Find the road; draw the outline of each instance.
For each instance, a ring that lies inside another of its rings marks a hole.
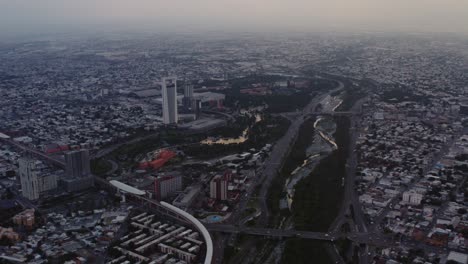
[[[296,237],[300,238],[318,240],[329,241],[333,241],[339,238],[340,236],[336,234],[332,233],[317,232],[301,231],[290,229],[292,230],[287,230],[271,228],[250,227],[229,225],[219,224],[211,224],[206,226],[208,230],[214,232],[231,233],[235,233],[237,234],[242,233],[252,235],[274,237],[282,238],[289,237]]]
[[[267,200],[268,191],[270,188],[272,180],[277,176],[297,136],[300,128],[307,118],[314,113],[317,106],[326,96],[345,87],[342,82],[337,82],[340,84],[336,88],[326,93],[312,99],[302,112],[296,112],[291,116],[287,116],[291,123],[285,135],[275,143],[268,157],[263,166],[256,171],[257,175],[251,185],[242,197],[233,213],[227,223],[239,223],[244,224],[247,217],[241,220],[240,217],[244,211],[256,188],[260,185],[260,190],[257,198],[260,205],[260,210],[261,214],[258,216],[257,225],[261,227],[267,226],[270,216]],[[245,255],[248,249],[243,248],[242,252],[238,253],[238,255]]]
[[[344,180],[344,190],[343,201],[336,219],[330,227],[330,231],[338,231],[343,223],[347,222],[346,215],[350,213],[350,207],[353,206],[354,216],[354,222],[359,228],[355,231],[366,232],[367,229],[364,218],[354,187],[355,175],[356,175],[357,159],[356,154],[354,151],[358,134],[358,116],[354,115],[350,118],[348,156],[346,166],[346,174]],[[362,105],[366,99],[364,98],[354,104],[350,112],[357,113],[361,112]]]
[[[415,185],[419,182],[420,177],[413,182],[404,188],[400,193],[400,194],[395,196],[382,211],[374,220],[372,225],[370,226],[370,230],[374,230],[378,228],[390,210],[397,204],[401,197],[404,192],[411,189]],[[441,150],[434,157],[424,169],[422,175],[426,175],[429,171],[433,169],[437,163],[441,160],[444,155],[447,154],[450,148],[455,142],[455,141],[460,135],[458,134],[455,136],[443,146]]]
[[[27,152],[41,159],[44,159],[54,165],[64,168],[65,164],[64,160],[62,160],[56,157],[51,156],[43,152],[29,147],[21,144],[10,139],[6,139],[0,138],[0,140],[1,140],[8,144],[21,150],[22,151]]]
[[[298,238],[332,242],[337,240],[346,238],[359,245],[364,245],[383,248],[388,247],[396,247],[419,248],[427,251],[438,252],[443,251],[444,249],[426,244],[423,242],[404,239],[397,240],[393,235],[386,235],[379,232],[352,232],[348,233],[340,232],[317,232],[303,231],[291,229],[278,229],[272,228],[250,227],[238,226],[223,224],[209,224],[205,227],[211,232],[215,232],[241,234],[245,234],[279,239],[286,238]]]
[[[314,112],[318,104],[328,95],[334,92],[334,91],[342,89],[345,85],[341,82],[339,82],[339,86],[333,90],[312,99],[309,104],[305,107],[300,115],[296,116],[295,120],[290,125],[289,129],[283,137],[275,143],[268,158],[264,163],[262,176],[260,180],[261,186],[258,199],[260,203],[261,212],[262,212],[257,222],[257,226],[266,226],[270,217],[269,209],[266,201],[268,193],[272,180],[277,177],[282,166],[299,132],[301,125],[307,120],[307,116]]]
[[[138,142],[147,139],[157,136],[157,134],[151,134],[147,135],[134,138],[128,141],[125,141],[114,144],[106,147],[96,152],[91,155],[91,159],[95,159],[103,157],[112,152],[120,147],[124,145],[137,143]]]

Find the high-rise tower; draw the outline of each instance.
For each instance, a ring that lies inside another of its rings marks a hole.
[[[66,176],[69,178],[80,178],[89,177],[91,173],[90,168],[90,159],[88,150],[77,150],[73,151],[65,153],[66,169]]]
[[[84,150],[76,150],[65,153],[66,171],[66,176],[62,179],[62,183],[63,183],[66,190],[71,192],[83,190],[93,186],[94,180],[90,167],[90,158],[88,150],[82,149]]]
[[[168,78],[162,78],[162,89],[163,111],[163,120],[164,124],[176,124],[178,121],[177,97],[177,81],[176,77],[172,77]]]
[[[189,84],[185,84],[184,88],[184,92],[183,105],[186,110],[192,109],[193,103],[193,85]]]
[[[26,158],[21,158],[18,160],[19,164],[19,173],[21,185],[21,190],[23,197],[24,197],[30,200],[35,200],[39,198],[39,194],[38,171],[34,160]]]
[[[23,157],[18,160],[19,166],[19,174],[21,186],[22,196],[30,200],[35,200],[39,199],[42,193],[52,190],[57,188],[57,184],[58,176],[54,173],[49,170],[45,165],[38,161],[27,157]]]

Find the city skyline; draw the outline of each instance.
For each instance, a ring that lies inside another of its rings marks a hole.
[[[377,264],[417,263],[468,264],[468,34],[468,2],[451,0],[441,2],[433,0],[309,0],[171,0],[0,1],[0,153],[0,263],[217,264],[291,264],[330,263]]]
[[[380,1],[362,0],[342,1],[338,0],[326,1],[279,1],[255,0],[225,1],[203,0],[195,2],[185,1],[157,1],[139,0],[134,2],[101,0],[68,1],[45,0],[36,2],[16,1],[0,1],[0,35],[7,39],[14,36],[28,36],[49,33],[107,32],[116,30],[134,32],[207,32],[211,31],[240,32],[246,31],[255,32],[319,32],[328,31],[363,32],[367,31],[390,32],[468,33],[468,15],[468,2],[450,0],[442,2],[433,0],[398,1]]]

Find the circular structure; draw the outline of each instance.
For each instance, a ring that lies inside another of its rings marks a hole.
[[[205,221],[209,223],[214,223],[221,222],[223,219],[223,217],[219,215],[210,215],[205,218]]]
[[[204,264],[210,264],[212,263],[213,253],[213,242],[209,232],[208,231],[204,225],[197,219],[188,213],[172,205],[162,201],[159,203],[164,207],[180,215],[193,224],[198,230],[202,235],[206,243],[207,250],[205,258]]]

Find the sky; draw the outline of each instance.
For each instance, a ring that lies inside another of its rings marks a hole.
[[[449,32],[468,33],[468,0],[462,0],[0,0],[0,35],[67,31],[72,32],[79,29],[98,30],[116,29],[135,30],[149,30],[170,32],[203,30],[218,31],[296,31],[300,32],[333,31],[364,31]]]

